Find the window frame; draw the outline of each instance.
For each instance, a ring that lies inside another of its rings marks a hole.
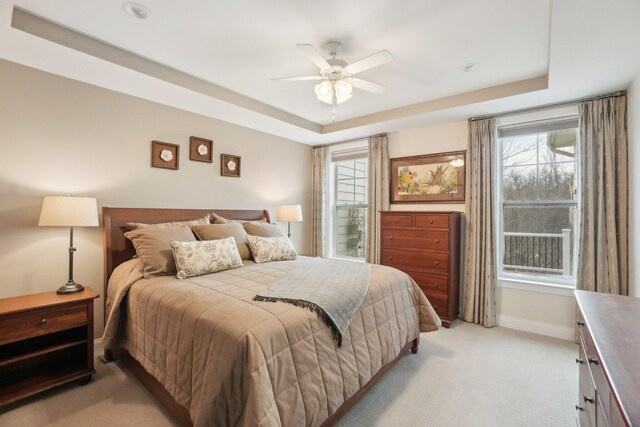
[[[501,128],[537,125],[537,127],[549,125],[551,131],[555,130],[552,125],[558,121],[578,118],[577,110],[569,114],[551,115],[535,120],[513,117],[509,120],[496,123],[496,152],[495,156],[496,174],[496,194],[495,198],[496,216],[496,234],[497,278],[500,282],[521,284],[526,287],[532,285],[539,287],[556,287],[568,289],[572,289],[576,287],[577,274],[581,195],[579,125],[576,129],[575,168],[576,196],[573,201],[561,200],[550,200],[510,201],[504,200],[504,171],[502,138],[498,135]],[[574,256],[571,277],[521,273],[504,271],[504,209],[509,206],[528,207],[544,207],[548,206],[567,207],[574,206],[576,218],[574,234],[572,243]],[[539,131],[531,134],[537,134],[542,133]],[[504,287],[513,287],[508,285]]]

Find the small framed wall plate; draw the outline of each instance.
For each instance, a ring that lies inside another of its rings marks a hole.
[[[192,136],[190,138],[190,146],[189,159],[195,161],[205,162],[212,163],[212,154],[213,142],[214,141],[198,137]]]
[[[241,171],[241,157],[233,155],[225,154],[221,154],[221,175],[223,176],[240,177]]]
[[[159,141],[152,141],[151,160],[151,166],[154,167],[178,170],[179,166],[179,145],[167,143]]]

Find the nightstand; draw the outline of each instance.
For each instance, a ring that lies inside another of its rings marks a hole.
[[[72,294],[58,295],[56,291],[10,298],[0,299],[0,407],[62,384],[77,380],[84,384],[88,383],[95,372],[93,361],[93,300],[99,296],[90,287],[81,292]]]

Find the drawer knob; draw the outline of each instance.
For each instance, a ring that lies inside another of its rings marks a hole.
[[[440,287],[439,286],[439,283],[435,283],[434,286],[436,288]]]
[[[428,223],[433,224],[434,221],[432,219],[428,221],[430,222]]]
[[[582,320],[578,320],[577,323],[578,326],[584,326],[584,322]]]
[[[393,260],[393,256],[389,256],[389,260]]]
[[[584,360],[579,358],[574,359],[576,360],[576,363],[581,364],[585,363],[584,362]]]
[[[439,261],[435,261],[435,265],[439,265]]]
[[[393,236],[389,236],[389,240],[393,240]]]
[[[435,305],[434,303],[433,308],[437,310],[438,309],[438,305],[436,303]]]
[[[592,403],[592,404],[594,403],[594,399],[592,398],[586,397],[588,396],[583,396],[583,398],[586,404],[587,403]]]
[[[584,409],[584,408],[578,405],[575,405],[575,409],[581,411],[585,410]]]
[[[588,359],[589,363],[591,364],[598,365],[599,363],[598,359],[594,358],[589,356]]]
[[[439,239],[435,239],[435,243],[439,243],[441,241]]]
[[[395,223],[399,223],[399,219],[395,219],[394,221]]]
[[[44,318],[40,320],[40,324],[44,325],[45,324],[47,323],[47,319],[45,318]]]

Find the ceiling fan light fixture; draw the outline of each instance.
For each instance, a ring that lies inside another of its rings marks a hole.
[[[333,104],[333,96],[335,93],[336,101],[336,105],[346,101],[352,97],[352,86],[343,80],[338,80],[333,82],[329,80],[326,80],[316,85],[314,89],[318,100],[328,104]]]

